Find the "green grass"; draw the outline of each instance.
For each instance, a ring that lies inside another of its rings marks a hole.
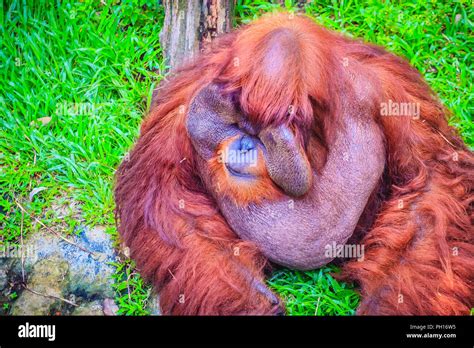
[[[1,33],[0,60],[1,64],[0,109],[0,205],[6,214],[0,214],[0,242],[18,242],[22,222],[25,234],[33,233],[39,227],[31,216],[23,216],[16,203],[20,201],[30,214],[49,226],[61,225],[61,232],[73,234],[78,223],[114,227],[112,186],[115,169],[136,138],[142,117],[146,110],[152,90],[161,77],[159,71],[162,61],[158,40],[163,14],[156,1],[140,1],[140,7],[132,0],[115,6],[112,1],[103,6],[97,1],[78,2],[70,1],[59,2],[39,1],[13,1],[3,5],[0,17]],[[34,196],[30,203],[28,197],[32,190],[40,187],[46,188]],[[34,122],[45,117],[48,123]],[[58,210],[65,211],[66,216],[58,215]]]
[[[147,307],[148,301],[150,301],[152,288],[149,285],[145,284],[139,273],[135,269],[135,265],[133,261],[129,260],[121,260],[123,261],[112,264],[116,267],[116,271],[113,276],[114,280],[114,288],[117,294],[115,301],[117,302],[119,309],[117,314],[122,315],[149,315],[150,313]]]
[[[354,289],[353,285],[336,281],[331,274],[336,274],[340,271],[333,265],[316,270],[304,272],[300,271],[290,271],[285,269],[276,271],[268,281],[268,284],[278,293],[285,304],[288,315],[353,315],[359,303],[359,295]]]
[[[0,243],[17,243],[22,225],[24,234],[34,233],[39,227],[34,218],[65,233],[74,233],[77,224],[106,225],[111,233],[115,234],[112,190],[114,170],[137,137],[139,124],[148,106],[153,88],[162,77],[159,72],[164,69],[158,38],[164,13],[155,0],[113,1],[31,1],[7,1],[0,7],[0,75]],[[467,143],[474,147],[473,105],[472,26],[473,11],[469,2],[399,2],[315,1],[305,9],[316,21],[330,28],[383,45],[393,52],[404,56],[425,75],[429,83],[453,113],[450,123],[457,127]],[[358,296],[350,285],[336,282],[329,274],[335,267],[307,272],[278,270],[268,282],[286,301],[289,314],[294,315],[351,315],[358,304]],[[128,260],[117,267],[116,280],[117,299],[122,314],[147,314],[145,307],[150,292]],[[236,26],[279,7],[264,1],[239,1],[236,10]],[[31,215],[22,215],[16,202],[22,204]],[[30,193],[37,188],[44,188],[29,200]],[[286,1],[287,9],[294,10],[293,2]]]

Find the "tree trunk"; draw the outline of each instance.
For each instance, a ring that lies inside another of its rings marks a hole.
[[[194,57],[206,44],[210,42],[219,34],[231,31],[234,8],[234,0],[164,0],[163,4],[165,8],[165,18],[164,25],[160,34],[160,41],[162,48],[164,57],[168,66],[173,70]]]

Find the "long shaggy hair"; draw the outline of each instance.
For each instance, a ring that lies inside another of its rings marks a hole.
[[[370,115],[384,130],[386,151],[386,166],[379,190],[373,194],[351,240],[365,245],[364,261],[347,262],[342,273],[359,284],[362,296],[359,314],[468,314],[474,302],[473,190],[474,157],[447,121],[448,113],[418,72],[404,60],[376,46],[347,38],[319,26],[307,18],[283,13],[264,17],[219,39],[197,59],[175,73],[155,91],[149,114],[142,124],[139,138],[134,148],[118,169],[115,196],[119,232],[143,275],[152,281],[160,293],[160,303],[164,314],[272,314],[278,311],[271,297],[254,289],[263,286],[267,262],[252,242],[240,240],[230,228],[202,183],[196,161],[196,156],[185,127],[188,106],[198,91],[211,82],[220,82],[252,124],[262,128],[283,123],[290,124],[296,135],[308,143],[306,150],[313,167],[323,167],[330,141],[339,126],[342,88],[355,97],[369,99]],[[419,106],[419,116],[381,116],[382,103],[412,103]],[[258,198],[268,190],[255,187],[252,192]],[[291,46],[293,54],[285,54],[280,45]],[[239,272],[241,268],[249,269],[249,275]],[[287,114],[290,104],[294,112]],[[247,193],[240,200],[248,200]]]

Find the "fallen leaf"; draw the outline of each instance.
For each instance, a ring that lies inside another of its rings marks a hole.
[[[33,126],[41,123],[43,126],[48,124],[52,119],[51,117],[42,117],[30,122],[30,126]]]
[[[129,247],[124,247],[123,250],[123,254],[128,258],[130,258],[130,251]]]

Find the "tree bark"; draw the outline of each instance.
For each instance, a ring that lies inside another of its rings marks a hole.
[[[181,65],[192,58],[219,34],[231,31],[235,0],[164,0],[163,4],[165,8],[165,16],[164,25],[160,34],[160,41],[162,48],[164,57],[170,70],[174,70]]]

